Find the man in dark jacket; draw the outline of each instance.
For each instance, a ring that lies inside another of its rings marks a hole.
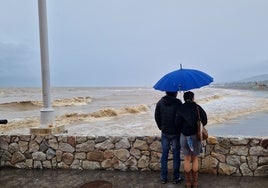
[[[159,100],[156,106],[155,113],[155,120],[158,127],[161,131],[161,143],[162,147],[161,166],[161,181],[163,184],[167,183],[168,171],[167,162],[168,164],[168,156],[170,148],[172,147],[173,157],[173,183],[178,184],[182,179],[180,176],[180,165],[181,161],[180,156],[180,128],[175,122],[176,114],[182,103],[177,97],[177,92],[166,92],[166,95]]]

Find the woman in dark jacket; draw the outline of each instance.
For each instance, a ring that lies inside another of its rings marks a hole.
[[[185,103],[181,105],[177,118],[177,124],[181,126],[181,136],[180,138],[181,148],[184,155],[184,168],[186,180],[186,187],[189,188],[194,187],[192,188],[197,188],[198,184],[198,156],[202,149],[202,143],[197,138],[197,130],[198,110],[199,112],[201,121],[204,126],[207,124],[207,117],[206,113],[202,107],[194,102],[194,93],[190,91],[184,93],[184,99]]]

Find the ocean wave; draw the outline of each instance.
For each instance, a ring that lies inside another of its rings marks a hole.
[[[105,117],[112,117],[129,113],[132,114],[134,114],[148,111],[149,109],[149,107],[145,105],[137,105],[139,106],[130,107],[126,107],[118,109],[109,108],[105,109],[95,112],[92,113],[91,116],[96,118]]]
[[[208,96],[209,97],[199,99],[198,102],[199,103],[201,104],[213,101],[214,100],[219,100],[225,96],[226,95],[222,95],[214,94],[216,95]]]
[[[245,117],[250,114],[266,111],[268,111],[268,99],[264,98],[254,98],[251,96],[246,95],[242,94],[243,95],[234,96],[227,96],[223,97],[219,100],[215,100],[215,101],[210,100],[209,102],[202,104],[202,106],[206,111],[208,116],[209,124],[210,125],[215,124],[219,124],[227,122],[231,120],[236,119],[241,117]]]
[[[16,102],[4,103],[0,104],[0,111],[26,111],[38,109],[42,107],[43,105],[44,104],[40,101],[20,101]],[[89,104],[93,100],[89,97],[73,97],[75,98],[65,99],[57,99],[52,102],[52,106],[54,107],[58,107],[77,106],[81,106]]]
[[[109,118],[116,117],[122,115],[132,114],[143,113],[149,111],[149,107],[145,105],[137,105],[139,106],[135,106],[120,108],[119,109],[109,108],[104,109],[91,113],[87,113],[89,114],[74,112],[76,113],[66,113],[55,118],[55,125],[59,126],[60,125],[80,124],[82,123],[96,121],[100,121],[109,120]],[[38,118],[27,118],[25,119],[18,119],[9,121],[9,123],[5,125],[0,126],[0,131],[10,130],[15,128],[18,129],[18,128],[35,127],[39,125],[39,121]]]
[[[19,101],[21,102],[16,102],[4,103],[0,104],[0,111],[23,111],[34,110],[40,108],[42,106],[41,103],[42,102],[34,101]]]
[[[92,102],[92,101],[91,97],[73,97],[75,98],[67,99],[57,99],[53,101],[52,106],[56,107],[71,106],[81,106],[86,105]]]
[[[6,124],[0,126],[0,131],[4,131],[12,129],[26,128],[35,127],[39,126],[39,119],[37,118],[25,118],[23,119],[17,119],[10,121]]]
[[[127,87],[127,92],[117,91],[106,89],[101,89],[80,90],[74,89],[75,93],[72,93],[68,90],[64,89],[56,95],[58,99],[53,101],[53,106],[56,107],[55,111],[57,115],[55,118],[55,125],[65,125],[74,126],[83,124],[107,126],[107,131],[109,131],[109,126],[134,126],[134,124],[148,125],[149,130],[156,126],[154,119],[154,112],[157,101],[164,95],[162,92],[157,92],[151,89],[142,89],[129,92]],[[260,94],[252,91],[245,91],[224,89],[212,88],[203,88],[194,91],[196,102],[201,105],[207,113],[208,117],[208,124],[213,126],[218,124],[227,123],[231,120],[238,118],[245,117],[256,112],[264,112],[268,111],[268,100],[267,93]],[[13,92],[17,95],[9,98],[2,97],[2,102],[0,105],[0,111],[2,116],[10,122],[6,125],[1,125],[0,129],[5,128],[16,129],[20,127],[30,127],[39,126],[39,114],[37,110],[42,108],[42,102],[32,100],[39,100],[40,91],[35,95],[28,91],[23,93]],[[25,100],[21,102],[16,102],[2,103],[7,101],[20,101],[17,99]],[[178,96],[183,102],[183,93],[179,93]],[[36,109],[33,113],[29,111],[22,112],[22,110],[33,110]],[[13,119],[18,117],[22,119]],[[32,101],[26,100],[30,98]]]
[[[64,123],[72,123],[77,121],[78,122],[84,121],[85,122],[92,121],[98,119],[106,119],[108,118],[120,116],[120,115],[131,114],[143,113],[149,111],[149,107],[145,105],[137,105],[139,106],[126,107],[117,109],[113,108],[108,108],[102,109],[98,111],[91,113],[87,114],[81,113],[67,113],[57,117],[56,121],[59,123],[63,123],[61,122],[64,121]]]

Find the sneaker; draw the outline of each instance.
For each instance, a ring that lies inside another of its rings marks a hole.
[[[168,183],[167,182],[167,179],[161,179],[161,183],[164,184]]]
[[[173,179],[172,183],[174,184],[178,184],[184,179],[180,177],[176,179]]]

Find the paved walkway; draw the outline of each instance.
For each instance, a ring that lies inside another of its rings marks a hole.
[[[52,169],[34,170],[2,168],[0,170],[0,187],[3,188],[61,188],[82,188],[84,184],[88,184],[91,182],[99,180],[99,182],[107,181],[109,183],[98,188],[106,188],[111,187],[109,184],[114,188],[180,188],[184,188],[184,180],[181,184],[177,185],[170,183],[163,185],[159,182],[159,172],[129,172],[131,171],[124,172],[120,171],[84,170],[76,170]],[[200,184],[199,188],[263,188],[268,187],[268,177],[237,177],[213,175],[201,174],[199,184]],[[97,188],[96,186],[87,186],[91,188]]]

